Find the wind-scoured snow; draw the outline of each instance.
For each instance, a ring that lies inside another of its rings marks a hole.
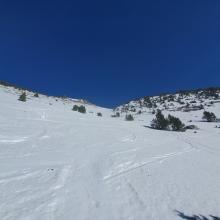
[[[1,103],[0,114],[0,220],[172,220],[181,219],[180,211],[187,216],[202,215],[210,219],[210,215],[220,217],[220,129],[214,127],[220,123],[209,123],[201,121],[203,110],[188,112],[176,111],[172,113],[182,119],[186,125],[191,120],[199,129],[196,134],[193,129],[185,132],[174,132],[153,130],[147,127],[154,116],[150,113],[146,112],[140,115],[135,115],[135,121],[131,122],[124,121],[124,118],[111,118],[112,110],[86,104],[87,114],[82,114],[71,110],[77,100],[55,98],[41,95],[37,98],[31,93],[27,93],[27,102],[18,102],[19,91],[9,87],[0,86],[0,99]],[[208,108],[220,118],[220,103],[216,103]],[[101,112],[104,117],[98,117],[96,112]]]

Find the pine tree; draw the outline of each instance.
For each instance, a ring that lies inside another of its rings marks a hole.
[[[74,111],[78,111],[79,107],[78,105],[74,105],[72,109]]]
[[[82,105],[78,107],[78,112],[82,113],[86,113],[86,109],[85,106]]]
[[[161,111],[162,110],[157,110],[156,117],[156,118],[152,120],[151,126],[156,129],[162,130],[166,130],[168,127],[169,123],[168,121],[164,116]]]
[[[128,121],[133,121],[134,119],[134,118],[131,114],[127,114],[129,115],[126,115],[125,120]]]
[[[100,111],[99,113],[98,111],[97,116],[102,117],[102,113]]]
[[[146,96],[148,97],[144,97],[144,103],[147,108],[152,108],[153,106],[153,105],[151,101],[150,97]]]
[[[26,102],[26,97],[27,99],[26,94],[26,92],[23,92],[20,96],[18,100],[24,102]]]
[[[118,112],[116,112],[116,117],[120,117],[120,113]]]
[[[216,121],[216,117],[214,113],[212,112],[204,111],[203,115],[203,119],[207,120],[207,122],[212,122]]]
[[[183,124],[179,118],[169,115],[168,118],[169,124],[171,128],[172,131],[179,131],[183,130],[185,125]]]

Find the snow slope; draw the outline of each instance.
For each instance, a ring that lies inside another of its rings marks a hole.
[[[148,112],[135,116],[135,122],[127,122],[120,118],[111,118],[112,110],[102,108],[92,105],[86,105],[87,114],[81,114],[70,110],[76,101],[69,99],[65,100],[41,95],[36,99],[32,93],[28,93],[28,100],[24,103],[17,100],[20,92],[12,88],[0,86],[0,98],[1,102],[0,115],[0,220],[168,220],[181,219],[177,211],[184,213],[188,216],[195,215],[203,215],[210,219],[209,215],[220,216],[220,129],[214,127],[219,123],[206,123],[200,121],[203,111],[183,112],[172,112],[186,123],[190,120],[201,129],[195,133],[192,129],[182,133],[152,130],[146,127],[154,116]],[[220,116],[220,103],[215,103],[210,109]],[[96,117],[96,112],[102,112],[103,117]]]

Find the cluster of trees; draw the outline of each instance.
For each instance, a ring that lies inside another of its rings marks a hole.
[[[28,101],[27,100],[27,96],[26,92],[24,92],[19,96],[18,100],[24,102]],[[40,96],[38,95],[40,94],[36,93],[35,92],[34,97],[38,98]]]
[[[81,113],[86,113],[86,109],[85,106],[81,105],[82,106],[74,105],[72,110],[75,111],[77,111]]]
[[[214,96],[218,95],[219,92],[220,94],[220,87],[212,87],[208,88],[202,88],[194,90],[181,90],[176,93],[178,93],[182,95],[198,94],[200,93],[202,95],[210,96]]]
[[[203,119],[207,121],[208,122],[213,122],[217,120],[217,119],[216,115],[212,112],[204,111],[203,115]]]
[[[132,114],[126,114],[125,119],[127,121],[134,121],[134,116],[133,118]],[[117,112],[113,115],[110,116],[114,118],[120,117],[120,113],[118,112]]]
[[[158,97],[153,97],[147,96],[141,99],[137,100],[136,100],[140,107],[155,108],[157,108],[157,102],[158,104],[160,103],[161,105],[167,102],[177,102],[181,104],[182,105],[184,105],[187,99],[190,100],[190,97],[188,96],[194,95],[196,99],[198,99],[201,103],[203,102],[203,98],[208,99],[206,98],[219,99],[220,97],[220,88],[216,87],[218,88],[210,88],[194,90],[187,90],[185,91],[183,90],[173,94],[162,94]],[[194,104],[199,103],[194,100],[193,100],[189,103]],[[202,105],[197,107],[202,109]],[[188,107],[194,107],[193,105],[192,105]],[[129,110],[132,111],[133,109]],[[167,107],[165,106],[164,106],[165,108]],[[196,105],[195,108],[197,108]]]
[[[144,96],[143,104],[145,107],[150,108],[156,108],[157,106],[157,105],[154,100],[151,99],[151,97],[147,96],[145,98]],[[139,105],[142,106],[142,104]]]
[[[150,97],[146,96],[148,97],[144,97],[144,105],[148,108],[152,108],[153,106],[152,102],[151,101]]]
[[[8,82],[0,80],[0,85],[6,86],[7,87],[11,87],[17,89],[21,91],[22,90],[27,90],[31,92],[32,91],[28,89],[23,87],[18,86]]]
[[[151,125],[152,128],[160,130],[164,130],[179,131],[184,131],[187,129],[194,129],[197,127],[195,126],[185,126],[183,122],[178,118],[171,115],[168,115],[168,117],[166,117],[162,114],[161,110],[157,110],[156,117],[156,118],[152,120]],[[203,115],[203,119],[207,121],[208,122],[213,122],[217,121],[217,119],[216,115],[212,112],[204,111]]]
[[[203,95],[207,98],[209,97],[213,97],[217,99],[218,97],[219,99],[219,96],[220,88],[210,87],[212,88],[208,88],[203,91],[202,94]]]
[[[166,117],[162,114],[161,110],[157,110],[156,117],[157,118],[153,119],[151,124],[152,128],[160,130],[165,130],[178,131],[182,131],[186,130],[184,128],[185,126],[180,119],[171,115],[168,115],[168,117]]]
[[[166,117],[162,114],[161,110],[157,110],[157,112],[156,113],[154,109],[153,111],[152,114],[156,114],[156,118],[153,119],[151,123],[151,127],[155,129],[164,130],[180,131],[184,131],[186,127],[185,126],[180,119],[171,115],[168,115],[168,117]],[[217,120],[217,119],[216,115],[212,112],[204,111],[203,115],[203,119],[207,121],[208,122],[213,122]],[[85,106],[81,105],[82,106],[74,105],[72,110],[75,111],[77,111],[81,113],[86,113],[86,109]],[[24,102],[26,102],[27,98],[27,96],[26,92],[24,92],[19,96],[18,100]],[[135,119],[134,118],[131,114],[127,114],[125,117],[125,120],[128,121],[132,121]],[[150,101],[149,97],[145,97],[145,105],[146,103],[149,107],[150,106],[151,100]],[[118,112],[116,112],[114,116],[113,114],[112,117],[120,117],[120,113]],[[98,111],[97,116],[102,117],[102,113]],[[35,92],[34,97],[39,97],[39,94]],[[141,112],[140,110],[139,115]]]

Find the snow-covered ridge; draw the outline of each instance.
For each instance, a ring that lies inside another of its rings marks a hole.
[[[33,91],[29,89],[17,86],[4,81],[0,81],[0,88],[4,89],[5,91],[10,92],[14,94],[21,95],[22,92],[25,92],[28,96],[28,98],[34,97],[35,94],[37,94],[42,97],[47,98],[49,99],[47,100],[55,99],[56,101],[60,101],[64,103],[69,102],[69,103],[72,102],[76,104],[85,104],[92,105],[96,106],[94,104],[84,99],[77,99],[64,96],[57,96],[59,97],[54,96],[50,96]]]
[[[171,111],[182,111],[187,112],[200,110],[213,105],[220,102],[220,88],[216,88],[212,87],[214,88],[200,89],[198,90],[184,91],[174,94],[168,94],[157,96],[148,96],[132,101],[128,102],[128,103],[118,107],[113,111],[123,113],[129,113],[127,112],[133,113],[140,114],[144,112],[151,112],[157,109]]]
[[[1,82],[0,83],[0,97],[4,100],[4,104],[8,102],[10,103],[14,103],[19,105],[24,104],[24,103],[20,103],[18,100],[20,96],[24,91],[28,100],[25,102],[26,106],[28,106],[34,104],[34,105],[38,103],[39,106],[43,106],[45,107],[50,106],[50,108],[55,109],[60,107],[64,108],[69,111],[73,109],[73,105],[83,105],[86,107],[87,111],[90,115],[95,115],[99,112],[107,113],[107,115],[110,115],[112,110],[105,108],[97,106],[84,99],[78,99],[60,96],[60,97],[46,95],[35,92],[28,89],[18,87],[7,83]],[[36,94],[38,94],[38,97],[35,97]]]

